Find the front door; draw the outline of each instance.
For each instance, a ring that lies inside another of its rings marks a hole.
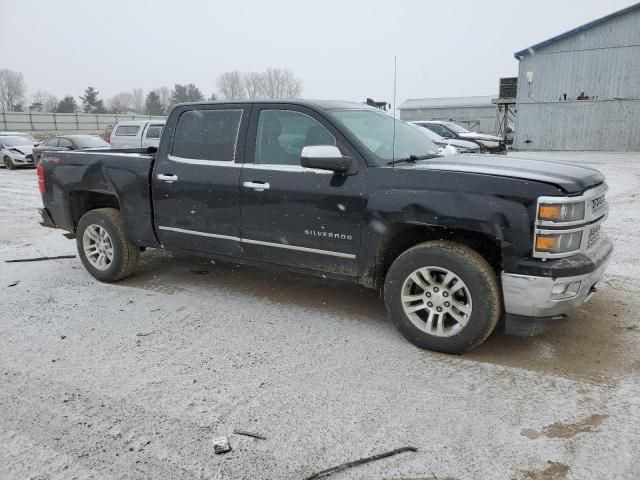
[[[282,104],[254,106],[247,145],[247,158],[241,174],[242,242],[245,256],[251,259],[350,276],[357,276],[356,258],[360,245],[360,227],[363,209],[364,177],[362,168],[354,175],[335,174],[328,171],[300,167],[300,155],[304,146],[317,145],[337,145],[344,155],[354,156],[356,152],[349,150],[339,132],[318,113],[304,107]]]
[[[170,142],[164,142],[157,155],[152,178],[156,228],[161,242],[165,247],[234,256],[241,256],[240,209],[239,182],[244,152],[243,145],[250,107],[246,105],[228,106],[203,105],[182,107],[175,125],[167,125],[164,134],[170,138]]]

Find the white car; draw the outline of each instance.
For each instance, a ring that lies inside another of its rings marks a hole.
[[[117,124],[113,130],[110,137],[110,142],[113,148],[137,148],[158,147],[162,131],[166,122],[162,120],[148,120],[146,121],[130,121]]]
[[[12,170],[20,166],[32,166],[35,164],[32,156],[33,144],[29,139],[21,136],[0,136],[0,159],[2,160],[2,164],[6,169]]]

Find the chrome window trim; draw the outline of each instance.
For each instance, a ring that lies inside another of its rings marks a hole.
[[[273,247],[326,255],[350,259],[355,259],[357,255],[333,251],[318,249],[287,244],[283,244],[242,238],[231,236],[211,233],[165,226],[159,226],[158,229],[180,233],[207,237],[240,242],[240,243],[244,243],[268,246]]]
[[[244,164],[233,161],[212,160],[200,159],[193,159],[174,156],[169,154],[167,156],[168,160],[178,163],[197,165],[219,166],[236,167],[241,167]]]
[[[324,174],[328,174],[332,175],[335,173],[329,170],[326,170],[311,168],[304,167],[300,165],[271,164],[263,164],[247,163],[243,166],[249,169],[266,170],[270,170],[288,172],[315,173]]]

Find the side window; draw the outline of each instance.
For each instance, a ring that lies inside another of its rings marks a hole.
[[[44,145],[50,147],[57,147],[58,145],[58,138],[54,138],[47,141]]]
[[[160,138],[163,126],[161,125],[150,125],[147,130],[146,134],[146,138],[155,139]]]
[[[67,148],[72,146],[72,142],[67,139],[63,138],[59,138],[58,141],[58,146],[60,147]]]
[[[136,136],[140,130],[140,126],[138,125],[121,125],[116,128],[115,133],[116,136]]]
[[[287,110],[261,110],[258,120],[255,159],[255,164],[262,164],[299,165],[301,152],[305,146],[322,145],[336,145],[336,139],[328,130],[317,121],[308,115],[299,112]]]
[[[172,156],[190,159],[221,161],[227,161],[231,162],[235,160],[237,142],[243,111],[237,110],[193,110],[182,113],[178,121],[175,131],[172,152]]]

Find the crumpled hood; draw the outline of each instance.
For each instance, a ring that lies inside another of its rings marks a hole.
[[[12,151],[17,151],[23,154],[23,155],[27,155],[31,154],[33,150],[33,146],[31,145],[20,145],[22,146],[8,147],[7,146],[7,150]]]
[[[503,141],[503,139],[499,137],[493,135],[481,134],[473,132],[469,132],[467,133],[460,133],[459,136],[463,138],[475,139],[482,140],[499,142]]]
[[[578,193],[604,182],[604,177],[600,171],[592,168],[555,162],[525,159],[509,156],[464,154],[419,162],[415,164],[403,164],[402,168],[421,170],[435,170],[465,172],[514,178],[541,182],[556,185],[568,193]]]

